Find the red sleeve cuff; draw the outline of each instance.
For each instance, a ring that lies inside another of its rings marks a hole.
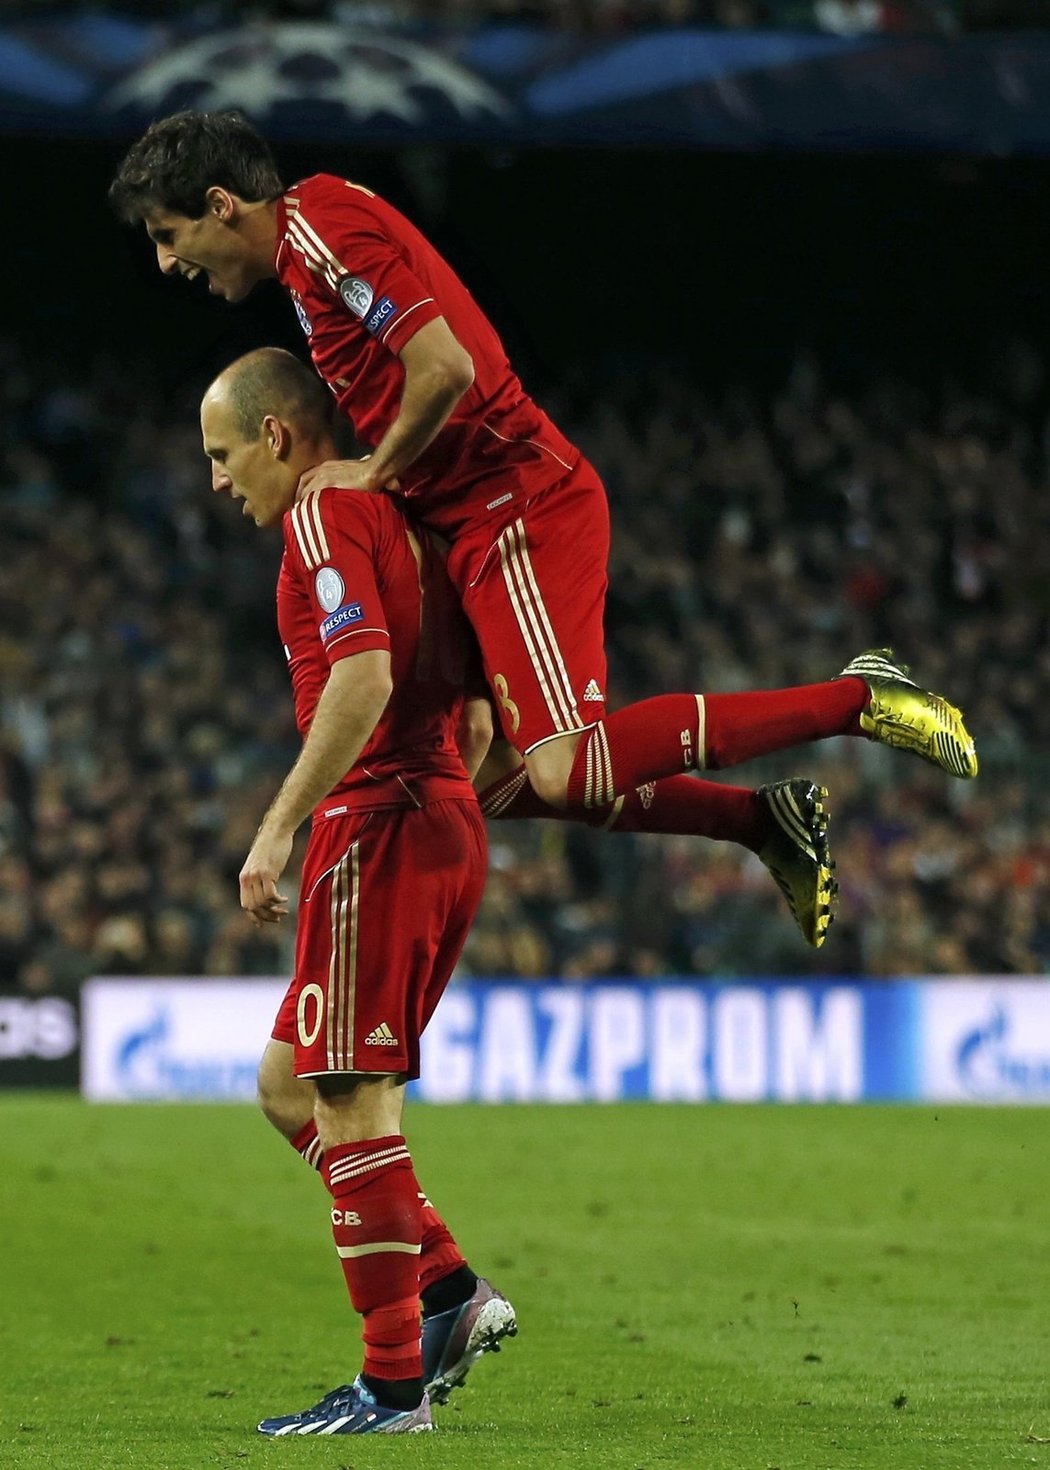
[[[378,650],[389,651],[391,647],[390,635],[385,629],[369,628],[354,629],[350,628],[325,645],[325,652],[330,666],[346,657],[367,651]]]
[[[393,354],[398,354],[415,333],[430,322],[439,318],[444,314],[435,299],[424,299],[402,311],[391,325],[386,332],[380,334],[380,340]]]

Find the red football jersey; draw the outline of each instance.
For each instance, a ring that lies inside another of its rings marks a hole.
[[[278,203],[277,275],[291,296],[317,368],[363,443],[375,447],[397,415],[405,375],[398,353],[420,328],[441,316],[474,361],[475,379],[434,441],[401,476],[401,490],[421,518],[451,538],[468,522],[491,518],[495,530],[518,514],[526,498],[563,478],[580,454],[524,391],[491,324],[448,264],[404,216],[365,187],[328,175],[317,175],[294,186]]]
[[[475,799],[455,741],[469,646],[463,617],[439,555],[424,532],[412,533],[396,504],[385,494],[327,490],[296,505],[282,520],[285,548],[277,585],[277,623],[290,668],[298,728],[304,739],[334,662],[370,648],[390,650],[393,691],[388,705],[360,758],[318,808],[329,813],[409,805],[447,798]]]

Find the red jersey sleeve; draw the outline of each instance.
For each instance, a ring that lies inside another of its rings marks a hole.
[[[373,649],[389,649],[392,643],[377,580],[376,569],[381,524],[371,497],[363,493],[327,489],[298,503],[285,517],[285,541],[292,564],[308,592],[324,654],[330,666],[342,658]]]
[[[424,325],[444,314],[441,306],[411,267],[409,242],[398,238],[395,212],[362,186],[329,176],[318,176],[298,186],[287,199],[286,228],[291,239],[352,318],[356,318],[366,332],[395,354]]]

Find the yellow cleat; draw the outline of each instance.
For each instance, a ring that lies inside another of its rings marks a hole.
[[[866,651],[852,660],[837,677],[858,676],[869,686],[870,700],[867,711],[860,716],[861,729],[872,739],[896,748],[911,751],[955,777],[971,779],[978,774],[978,761],[973,738],[966,728],[962,713],[941,696],[922,689],[907,677],[908,666],[896,664],[894,650],[887,648]]]
[[[760,787],[756,795],[765,800],[777,827],[758,853],[783,893],[805,941],[815,948],[821,947],[832,919],[837,886],[832,876],[833,865],[827,839],[828,815],[823,803],[827,790],[804,778],[794,778]]]

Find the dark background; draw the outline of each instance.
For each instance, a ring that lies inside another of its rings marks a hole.
[[[761,388],[782,381],[799,346],[813,347],[845,385],[861,384],[882,367],[922,382],[985,377],[997,344],[1017,334],[1043,345],[1050,334],[1050,165],[1044,162],[764,156],[585,151],[497,153],[474,149],[377,152],[321,146],[278,150],[287,181],[324,169],[360,178],[404,208],[446,253],[498,324],[522,376],[537,390],[567,361],[629,367],[648,356],[682,363],[706,387],[747,379]],[[264,286],[239,308],[208,300],[201,290],[160,279],[145,238],[110,217],[104,193],[124,146],[23,139],[4,140],[9,208],[0,251],[6,331],[35,343],[72,372],[85,352],[110,351],[157,374],[167,389],[187,388],[251,345],[273,340],[304,350],[298,327],[276,284]]]

